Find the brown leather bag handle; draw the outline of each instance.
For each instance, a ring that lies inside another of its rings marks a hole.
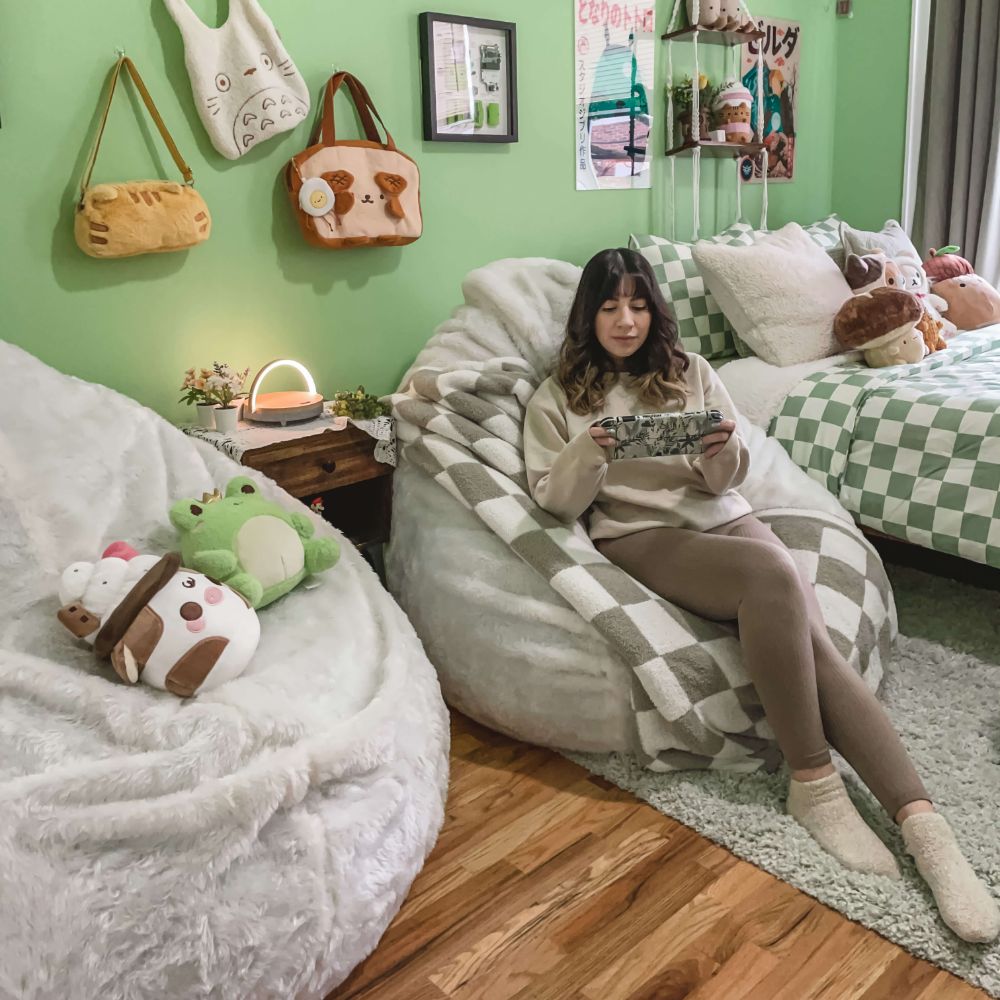
[[[336,134],[334,108],[334,98],[341,85],[346,83],[360,120],[366,139],[394,150],[396,146],[392,137],[378,113],[367,91],[357,78],[347,72],[342,71],[331,77],[326,86],[321,119],[312,137],[311,145],[315,145],[321,138],[324,145],[333,145],[336,141]],[[385,135],[385,143],[381,138],[372,118],[372,112],[381,125]]]
[[[82,205],[86,189],[89,184],[95,164],[118,80],[123,66],[125,67],[163,139],[186,184],[193,185],[193,173],[182,157],[154,103],[132,60],[126,56],[120,57],[113,70],[106,100],[95,140],[80,183],[80,204]]]

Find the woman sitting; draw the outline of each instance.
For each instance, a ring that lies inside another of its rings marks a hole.
[[[986,943],[1000,935],[1000,911],[989,891],[966,861],[945,818],[936,812],[906,750],[879,702],[837,649],[828,634],[812,583],[801,576],[783,542],[754,515],[738,488],[748,473],[750,455],[736,428],[734,405],[713,369],[701,356],[686,356],[649,264],[638,252],[622,249],[601,251],[586,265],[572,306],[556,372],[541,385],[527,407],[524,444],[530,490],[537,503],[567,523],[589,512],[589,534],[602,554],[666,600],[708,619],[737,621],[745,666],[792,773],[786,809],[825,849],[851,870],[899,878],[897,861],[856,810],[830,757],[830,745],[845,757],[900,827],[906,847],[933,893],[944,921],[964,940]],[[703,454],[611,460],[614,436],[596,423],[606,417],[670,411],[689,412],[720,409],[727,419],[702,438]]]

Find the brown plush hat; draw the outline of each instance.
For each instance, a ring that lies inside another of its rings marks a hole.
[[[847,350],[867,350],[888,344],[911,328],[921,317],[923,308],[916,296],[900,290],[884,288],[876,288],[869,293],[855,296],[847,300],[838,312],[834,322],[834,332],[841,345]]]
[[[928,258],[921,264],[930,282],[936,282],[963,275],[974,273],[973,267],[968,260],[958,254],[958,246],[948,246],[938,250],[930,249]]]

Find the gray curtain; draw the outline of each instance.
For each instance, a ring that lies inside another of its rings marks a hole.
[[[918,249],[925,254],[929,248],[956,242],[980,274],[993,283],[1000,283],[1000,169],[1000,0],[932,0],[922,138],[913,234]]]

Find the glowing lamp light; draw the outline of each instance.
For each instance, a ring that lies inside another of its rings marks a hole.
[[[250,391],[249,398],[244,406],[243,419],[256,422],[285,424],[290,421],[299,421],[315,418],[323,413],[323,397],[317,393],[314,379],[306,367],[298,361],[289,359],[279,359],[270,362],[261,368],[254,378]],[[299,372],[305,384],[305,391],[290,391],[261,393],[260,388],[265,378],[272,372],[281,367],[290,367]]]

